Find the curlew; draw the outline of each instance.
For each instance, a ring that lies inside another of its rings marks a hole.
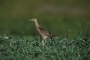
[[[54,35],[46,29],[41,27],[38,22],[36,18],[34,18],[27,21],[33,21],[35,24],[37,30],[40,36],[45,40],[48,38],[52,38],[50,39],[54,38],[58,38],[58,37]]]

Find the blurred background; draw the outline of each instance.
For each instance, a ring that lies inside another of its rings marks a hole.
[[[90,0],[0,0],[0,35],[6,34],[11,35],[16,35],[23,36],[21,35],[30,36],[38,36],[35,26],[33,22],[28,22],[27,20],[34,18],[37,18],[39,22],[40,25],[48,30],[54,34],[58,36],[64,36],[73,37],[77,37],[80,33],[81,31],[83,36],[90,36],[90,23],[89,25],[90,19]]]

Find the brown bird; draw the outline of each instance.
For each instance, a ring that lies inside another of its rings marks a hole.
[[[48,38],[52,38],[50,39],[54,38],[58,38],[58,37],[52,34],[50,34],[52,33],[47,30],[41,27],[38,23],[37,19],[35,18],[32,19],[28,20],[29,21],[34,21],[36,27],[38,32],[43,39],[46,40]]]

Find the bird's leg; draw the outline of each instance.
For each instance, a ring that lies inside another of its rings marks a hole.
[[[52,44],[55,43],[55,39],[54,41],[53,37],[51,37],[51,42]]]
[[[46,44],[46,40],[44,40],[44,44]]]
[[[42,36],[40,36],[40,42],[43,44],[41,45],[45,45],[45,39],[42,38]]]
[[[40,35],[40,42],[42,38]]]
[[[51,45],[53,42],[53,38],[51,36],[50,43]]]
[[[42,44],[45,45],[46,41],[44,40],[42,40]]]
[[[39,44],[41,44],[42,40],[42,37],[40,36]]]

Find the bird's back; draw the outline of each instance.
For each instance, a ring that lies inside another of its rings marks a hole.
[[[39,33],[42,37],[44,36],[48,38],[50,38],[57,37],[55,35],[51,34],[52,33],[47,30],[41,27],[37,27],[39,28],[37,29]]]

